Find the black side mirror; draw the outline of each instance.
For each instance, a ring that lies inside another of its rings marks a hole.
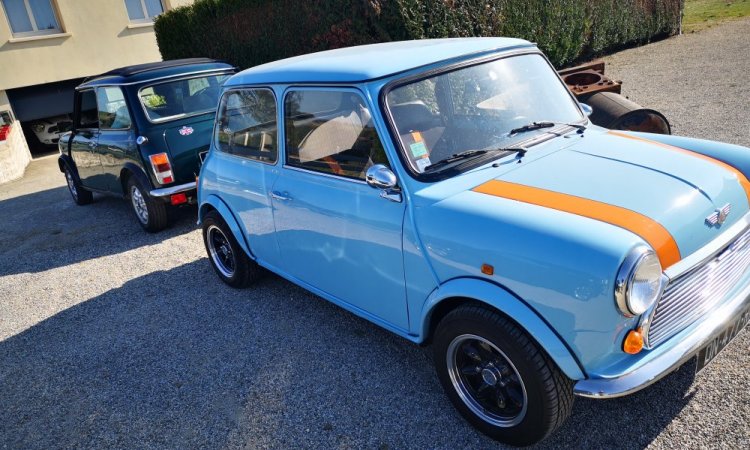
[[[60,121],[62,122],[57,122],[58,131],[61,133],[67,132],[72,130],[72,125],[73,125],[72,121]]]

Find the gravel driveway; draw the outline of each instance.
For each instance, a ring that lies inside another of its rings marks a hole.
[[[33,162],[24,178],[0,188],[0,448],[381,448],[494,448],[498,445],[476,432],[461,419],[442,392],[434,372],[429,352],[350,314],[273,275],[249,290],[235,291],[221,284],[208,265],[192,208],[181,211],[171,229],[153,236],[140,231],[125,201],[97,196],[94,204],[80,208],[71,202],[53,156]],[[750,333],[746,331],[696,378],[690,364],[647,390],[623,399],[604,401],[578,399],[571,420],[539,448],[659,448],[750,447]],[[740,21],[608,57],[608,74],[625,80],[625,93],[642,104],[662,111],[673,122],[675,133],[723,140],[750,146],[747,84],[750,71],[750,21]]]

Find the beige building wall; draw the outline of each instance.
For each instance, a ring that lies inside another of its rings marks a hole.
[[[1,90],[0,91],[0,111],[6,110],[10,110],[10,106],[9,101],[5,92]]]
[[[57,11],[62,30],[60,34],[19,38],[14,38],[4,12],[0,12],[0,90],[22,87],[83,77],[101,73],[117,67],[161,60],[156,42],[152,24],[130,24],[124,0],[51,0]],[[194,0],[163,0],[165,10],[190,4]]]

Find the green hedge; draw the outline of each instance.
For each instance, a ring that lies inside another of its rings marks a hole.
[[[537,43],[557,67],[563,66],[624,47],[645,43],[653,39],[675,34],[678,30],[683,0],[314,0],[196,0],[194,4],[168,11],[156,19],[155,28],[158,45],[164,59],[205,56],[224,60],[244,68],[287,57],[332,48],[394,40],[475,36],[507,36],[524,38]]]

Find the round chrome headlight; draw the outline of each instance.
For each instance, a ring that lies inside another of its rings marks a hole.
[[[648,310],[659,298],[663,289],[664,279],[660,262],[653,250],[645,247],[638,247],[627,256],[618,273],[615,285],[615,296],[618,307],[625,316],[630,317],[642,314]]]

